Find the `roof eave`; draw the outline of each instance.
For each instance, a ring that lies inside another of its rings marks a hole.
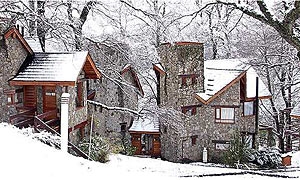
[[[26,81],[16,80],[13,80],[9,81],[9,83],[11,86],[24,86],[28,85],[43,86],[75,86],[76,84],[76,82],[74,81]]]
[[[20,33],[14,26],[13,28],[9,29],[4,35],[5,39],[9,38],[10,37],[17,38],[23,46],[30,54],[34,54],[33,50],[31,48],[27,42]]]

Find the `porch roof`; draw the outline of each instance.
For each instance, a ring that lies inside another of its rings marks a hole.
[[[129,130],[129,132],[159,132],[159,122],[158,118],[139,118],[134,120],[132,125]]]
[[[82,52],[61,52],[49,53],[39,52],[27,57],[17,74],[10,82],[11,85],[56,85],[75,86],[77,79],[83,69],[85,74],[85,78],[91,79],[95,79],[100,78],[100,73],[97,69],[93,61],[87,51]]]

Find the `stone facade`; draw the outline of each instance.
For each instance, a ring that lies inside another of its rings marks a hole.
[[[96,90],[94,101],[99,102],[111,107],[122,107],[134,110],[137,110],[137,106],[139,90],[136,87],[135,80],[130,71],[127,71],[122,74],[123,69],[130,63],[128,54],[129,50],[127,45],[120,43],[116,43],[110,46],[99,44],[89,43],[86,48],[90,53],[92,57],[96,62],[102,74],[101,80],[97,80],[89,83],[89,89],[93,89]],[[88,105],[91,106],[89,109],[91,115],[93,114],[95,122],[94,131],[103,136],[119,136],[120,134],[129,138],[128,130],[134,120],[134,116],[130,113],[118,111],[111,111],[98,107],[91,107],[94,105]],[[122,131],[121,127],[124,128]]]
[[[232,135],[236,132],[241,132],[252,136],[255,132],[255,120],[254,115],[250,116],[243,116],[243,105],[240,98],[240,80],[233,84],[208,104],[203,104],[194,97],[194,93],[203,92],[204,88],[204,74],[203,45],[199,43],[175,43],[174,45],[166,44],[161,46],[158,51],[161,58],[160,61],[165,71],[165,75],[160,75],[160,106],[164,107],[173,108],[184,113],[174,119],[169,119],[161,118],[161,156],[165,159],[176,162],[188,160],[195,161],[202,161],[203,148],[208,148],[208,161],[219,161],[223,151],[222,147],[227,145],[232,139]],[[234,108],[234,122],[226,123],[216,122],[216,108],[229,107]],[[196,80],[191,78],[196,73]],[[183,80],[184,76],[187,79]],[[187,109],[191,110],[189,113]]]
[[[8,122],[10,114],[15,114],[17,111],[15,106],[22,106],[22,101],[20,98],[18,103],[9,103],[7,99],[13,97],[13,101],[17,100],[18,97],[22,98],[22,94],[19,94],[17,98],[16,93],[16,89],[19,89],[23,87],[11,87],[9,84],[9,80],[14,77],[23,62],[30,54],[24,47],[20,41],[17,37],[11,36],[7,38],[4,37],[5,32],[9,30],[9,26],[6,22],[4,23],[0,23],[0,56],[1,60],[0,73],[0,100],[1,104],[0,111],[2,115],[1,122]]]
[[[196,104],[196,100],[192,97],[194,93],[201,92],[204,90],[204,77],[203,70],[204,66],[203,51],[203,44],[199,43],[195,43],[179,44],[181,43],[173,45],[169,44],[162,45],[158,50],[160,57],[160,61],[164,68],[167,73],[165,76],[160,76],[160,101],[162,102],[161,106],[170,107],[180,110],[179,108],[183,105],[188,103],[191,104],[190,100],[193,100]],[[185,79],[186,83],[184,86],[182,80]],[[191,76],[195,76],[195,80],[191,80],[194,78]]]

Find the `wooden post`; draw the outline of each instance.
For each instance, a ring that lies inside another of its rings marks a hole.
[[[68,114],[69,107],[68,109],[69,104],[69,100],[70,94],[68,93],[63,93],[61,97],[61,150],[64,152],[68,152],[68,129],[69,113]]]
[[[254,148],[257,148],[258,147],[256,141],[257,143],[258,131],[258,126],[259,122],[258,118],[259,112],[259,98],[258,100],[259,93],[258,95],[259,91],[259,80],[257,76],[256,79],[256,90],[255,105],[255,136],[254,134],[253,138],[254,136],[253,143]]]

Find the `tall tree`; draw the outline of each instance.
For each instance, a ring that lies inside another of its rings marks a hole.
[[[245,3],[238,3],[226,2],[217,0],[217,3],[226,5],[234,7],[236,9],[241,11],[247,15],[261,22],[270,26],[276,30],[282,38],[288,42],[292,46],[297,49],[298,52],[297,55],[300,60],[300,45],[299,32],[300,24],[299,20],[300,16],[300,1],[296,0],[292,3],[288,3],[284,1],[280,2],[277,10],[283,12],[280,17],[276,17],[274,13],[273,15],[265,2],[261,0],[247,2]]]

